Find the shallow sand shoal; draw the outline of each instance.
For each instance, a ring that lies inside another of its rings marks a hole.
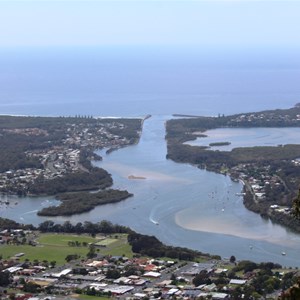
[[[192,218],[186,218],[185,213],[186,212],[182,211],[175,214],[175,220],[176,224],[183,228],[190,230],[197,231],[228,235],[247,239],[252,240],[257,240],[266,241],[275,244],[281,245],[282,241],[281,234],[275,235],[277,236],[272,236],[268,230],[261,231],[257,230],[256,232],[253,228],[249,228],[245,227],[243,223],[236,220],[229,222],[225,219],[218,217],[202,217],[198,219]],[[288,245],[294,245],[296,241],[288,241]]]

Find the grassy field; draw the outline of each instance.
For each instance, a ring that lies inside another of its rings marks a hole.
[[[127,235],[125,234],[119,234],[113,239],[107,239],[112,241],[112,242],[107,244],[105,248],[101,248],[100,253],[104,255],[122,256],[123,255],[129,258],[131,258],[133,257],[133,253],[130,246],[127,241]]]
[[[68,243],[71,241],[74,242],[78,242],[82,244],[84,242],[89,243],[98,241],[98,239],[85,235],[57,234],[42,234],[37,238],[38,245],[34,247],[27,245],[6,245],[0,246],[0,253],[5,259],[13,256],[18,253],[25,253],[25,256],[20,257],[20,261],[24,261],[26,258],[32,261],[36,259],[40,261],[46,260],[49,262],[56,261],[57,265],[61,265],[65,263],[65,257],[70,254],[77,254],[84,258],[89,250],[88,247],[81,246],[79,247],[70,247]],[[101,244],[105,245],[106,247],[96,251],[104,255],[124,255],[131,258],[133,254],[130,246],[127,242],[127,235],[117,235],[113,237],[101,240]]]
[[[104,255],[116,255],[121,256],[123,255],[130,258],[133,256],[133,253],[130,246],[127,241],[127,234],[119,234],[110,239],[111,240],[115,240],[112,242],[107,244],[105,248],[101,248],[100,253]]]
[[[68,244],[69,241],[87,242],[87,243],[96,241],[97,240],[88,236],[80,236],[64,234],[41,234],[37,240],[39,244],[35,247],[27,245],[10,245],[0,246],[0,252],[4,258],[8,258],[16,254],[22,252],[26,254],[20,258],[20,261],[24,261],[26,259],[32,261],[36,259],[40,261],[46,260],[49,262],[56,261],[58,265],[65,263],[65,257],[69,254],[77,254],[83,257],[85,257],[88,251],[88,247],[70,247]]]
[[[97,239],[91,237],[86,235],[81,235],[61,234],[43,234],[39,237],[38,241],[40,244],[47,245],[64,246],[62,247],[68,246],[68,242],[73,241],[77,241],[81,243],[85,242],[88,243],[97,241]]]
[[[96,243],[96,244],[100,246],[100,245],[103,246],[108,246],[116,242],[118,240],[116,239],[111,238],[107,238],[105,239],[100,241]]]

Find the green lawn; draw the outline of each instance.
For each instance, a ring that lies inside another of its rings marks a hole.
[[[110,245],[116,242],[117,241],[119,240],[111,238],[107,238],[105,239],[100,241],[95,244],[100,245],[106,246]]]
[[[59,234],[41,234],[37,240],[38,245],[34,247],[27,245],[6,245],[0,246],[0,253],[5,259],[13,256],[16,254],[22,252],[26,254],[20,258],[20,262],[26,259],[32,261],[36,259],[40,261],[46,260],[49,262],[56,261],[57,265],[61,265],[65,263],[65,257],[70,254],[77,254],[84,258],[89,250],[88,247],[71,247],[67,244],[71,241],[75,242],[77,241],[82,244],[84,242],[89,243],[98,241],[98,239],[85,235]],[[99,253],[106,255],[124,255],[131,258],[133,255],[131,248],[127,241],[127,235],[120,234],[101,241],[106,247],[99,250]]]
[[[38,240],[39,243],[44,244],[60,246],[64,246],[62,247],[68,246],[68,242],[71,241],[77,241],[81,243],[86,242],[88,243],[97,241],[96,240],[96,239],[86,235],[80,235],[62,234],[42,234]]]
[[[133,257],[133,253],[130,246],[127,241],[127,235],[125,234],[121,235],[120,233],[117,237],[117,239],[112,239],[110,240],[115,240],[111,243],[107,244],[105,248],[101,248],[100,251],[101,254],[106,255],[120,256],[124,255],[129,258],[131,258]]]
[[[2,254],[3,258],[8,258],[16,254],[22,252],[26,254],[20,258],[20,261],[24,261],[26,259],[32,261],[36,259],[40,261],[46,260],[50,262],[51,261],[56,261],[58,265],[65,263],[65,257],[69,254],[77,254],[83,257],[85,257],[88,251],[88,247],[72,247],[68,246],[68,241],[88,242],[86,243],[92,242],[97,240],[88,236],[80,236],[64,234],[42,234],[38,239],[39,244],[35,247],[27,245],[10,245],[0,246],[0,254]]]

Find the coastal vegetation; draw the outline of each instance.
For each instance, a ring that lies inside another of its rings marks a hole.
[[[59,206],[52,206],[44,208],[38,212],[38,215],[43,216],[67,216],[80,213],[87,212],[91,210],[97,206],[111,203],[115,203],[126,199],[133,195],[126,191],[116,190],[109,189],[109,190],[100,191],[95,193],[84,192],[72,193],[59,194],[56,198],[62,202]]]
[[[219,146],[227,146],[231,144],[230,142],[213,142],[215,143],[210,143],[209,145],[210,147]]]
[[[201,256],[214,258],[215,259],[221,259],[221,257],[216,255],[217,256],[210,256],[209,254],[205,254],[198,251],[191,250],[186,248],[178,247],[166,246],[155,237],[151,236],[144,235],[133,232],[128,235],[128,242],[132,247],[132,251],[140,254],[144,256],[145,255],[156,258],[159,257],[168,257],[173,259],[186,260],[191,261]]]
[[[205,148],[178,143],[171,143],[168,144],[168,151],[167,158],[171,159],[177,162],[182,162],[195,164],[213,171],[220,171],[221,166],[225,165],[229,168],[233,167],[239,164],[246,163],[272,164],[273,162],[277,162],[283,160],[291,160],[297,158],[300,154],[300,145],[293,144],[289,145],[285,145],[278,147],[265,146],[259,147],[253,147],[235,148],[230,151],[219,151],[209,150]]]
[[[206,130],[218,128],[265,127],[300,127],[300,105],[289,109],[264,111],[253,113],[238,114],[229,116],[205,117],[198,117],[169,120],[166,125],[167,153],[167,158],[178,162],[189,163],[208,170],[229,175],[234,179],[241,179],[245,184],[245,192],[244,203],[247,208],[261,215],[295,230],[300,231],[300,220],[293,217],[292,211],[293,201],[297,194],[300,184],[300,169],[298,161],[300,154],[300,144],[289,144],[272,147],[268,146],[235,148],[230,151],[214,151],[207,147],[192,146],[183,142],[193,140],[204,135]],[[215,142],[209,146],[216,146]]]
[[[112,185],[112,180],[111,176],[108,172],[103,169],[99,168],[93,168],[90,172],[78,171],[73,173],[69,173],[62,177],[58,177],[53,179],[46,179],[42,176],[37,178],[35,182],[28,187],[28,192],[33,195],[55,195],[60,193],[81,191],[88,190],[93,190],[106,188]]]

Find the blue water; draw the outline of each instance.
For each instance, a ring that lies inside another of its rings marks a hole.
[[[138,116],[148,114],[171,114],[175,113],[205,115],[227,114],[293,106],[300,98],[300,55],[296,53],[265,50],[258,52],[250,50],[238,52],[234,51],[206,52],[201,50],[146,48],[131,48],[80,48],[76,49],[44,48],[4,49],[0,50],[0,114],[56,115],[89,115]]]
[[[89,220],[94,222],[103,219],[130,226],[139,232],[155,235],[168,244],[184,246],[224,256],[234,255],[239,259],[245,258],[260,261],[272,260],[290,266],[299,266],[298,254],[300,236],[272,223],[245,209],[240,198],[234,195],[242,189],[241,184],[232,182],[227,177],[198,169],[190,165],[174,163],[165,159],[164,122],[173,113],[204,115],[228,114],[266,109],[291,107],[300,100],[300,86],[298,82],[300,71],[300,59],[296,54],[284,53],[252,52],[220,54],[178,50],[174,51],[155,49],[36,49],[0,50],[0,114],[47,115],[139,116],[150,114],[155,116],[146,121],[141,141],[138,145],[122,149],[104,157],[100,165],[108,170],[113,176],[116,188],[123,188],[135,193],[134,197],[117,204],[98,207],[91,212],[66,218],[54,218],[58,223],[69,219],[73,222]],[[37,224],[46,219],[36,215],[37,209],[55,202],[52,197],[22,198],[11,197],[9,207],[1,207],[0,214],[20,222]],[[128,180],[129,175],[145,176],[147,180]],[[282,250],[288,254],[284,258],[281,254]],[[219,197],[209,197],[213,192]]]
[[[242,147],[267,146],[275,146],[287,144],[298,144],[300,141],[300,128],[293,128],[291,131],[291,128],[259,128],[259,130],[256,128],[219,128],[217,129],[209,130],[205,131],[206,137],[198,137],[196,140],[184,142],[187,144],[194,146],[203,146],[210,147],[211,150],[230,151],[235,148]],[[217,146],[209,146],[210,143],[218,143],[221,142],[229,142],[229,145]]]

